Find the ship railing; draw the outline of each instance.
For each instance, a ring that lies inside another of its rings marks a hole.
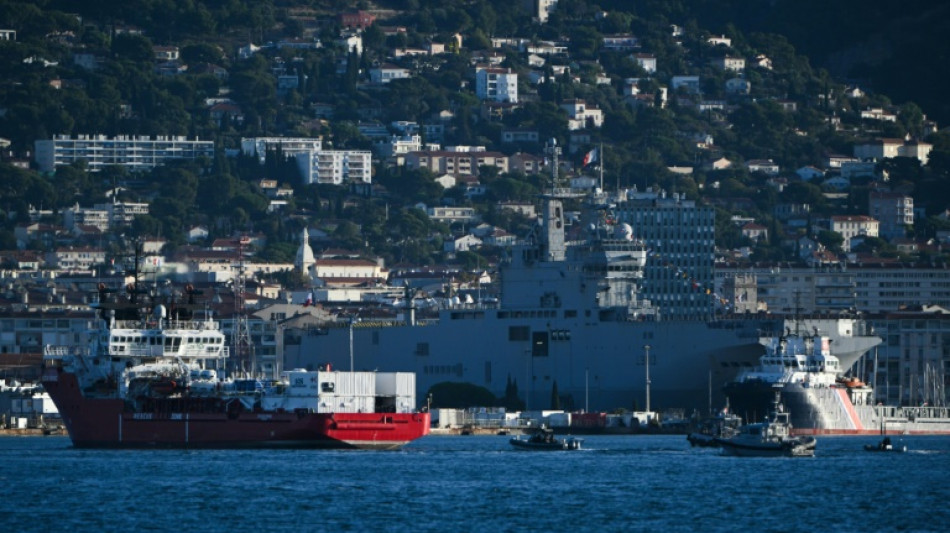
[[[168,319],[162,324],[165,329],[198,330],[206,330],[215,331],[220,329],[218,322],[203,320],[188,320]],[[114,329],[142,329],[143,327],[150,328],[154,328],[158,326],[157,320],[149,320],[143,324],[143,322],[138,320],[123,320],[116,321]]]
[[[86,356],[89,352],[88,347],[82,346],[56,345],[45,345],[44,350],[43,359],[47,361],[60,360],[69,356]]]
[[[142,346],[130,345],[121,355],[132,358],[137,357],[143,358],[148,357],[176,357],[199,358],[208,358],[215,359],[229,357],[229,346],[214,345],[214,350],[209,351],[207,345],[184,346],[178,350],[171,349],[167,349],[162,345],[146,345]]]

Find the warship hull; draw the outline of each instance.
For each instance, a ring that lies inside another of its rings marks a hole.
[[[294,367],[316,367],[329,361],[340,368],[348,367],[349,342],[352,334],[355,369],[387,371],[398,368],[417,373],[417,394],[425,395],[432,385],[442,382],[466,382],[485,387],[500,398],[510,380],[517,384],[519,396],[526,399],[529,410],[549,408],[555,382],[564,408],[599,410],[619,408],[642,409],[646,404],[646,383],[649,376],[651,407],[706,411],[726,400],[718,384],[734,379],[740,369],[753,366],[765,350],[758,340],[763,331],[780,331],[786,326],[783,318],[745,318],[714,320],[626,321],[600,320],[595,316],[564,317],[564,310],[519,311],[500,309],[443,310],[439,321],[414,325],[362,322],[351,328],[345,325],[301,332],[296,340],[284,345],[285,364]],[[877,338],[852,336],[850,328],[834,345],[853,362],[877,342]],[[838,320],[815,320],[814,326],[834,333],[840,329]],[[649,375],[645,366],[649,351]]]

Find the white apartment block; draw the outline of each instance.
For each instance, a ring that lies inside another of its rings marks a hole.
[[[64,226],[71,229],[78,225],[87,225],[94,226],[104,232],[115,226],[131,224],[136,216],[149,214],[149,203],[141,203],[121,202],[113,204],[96,204],[91,208],[80,207],[77,203],[74,207],[63,210]]]
[[[430,151],[410,152],[404,156],[404,165],[411,169],[426,168],[436,175],[442,175],[449,174],[457,177],[463,175],[477,175],[479,166],[493,166],[499,169],[499,173],[505,173],[509,171],[509,158],[500,152],[473,151]]]
[[[344,183],[364,183],[368,184],[372,182],[372,155],[370,151],[354,150],[320,150],[296,154],[297,165],[305,184],[329,184],[340,185]]]
[[[105,249],[86,247],[67,248],[61,248],[47,254],[47,263],[55,268],[66,270],[90,270],[96,266],[104,264],[106,256]]]
[[[901,238],[906,236],[906,227],[914,225],[914,205],[912,197],[901,193],[883,192],[870,192],[869,197],[869,214],[880,222],[879,231],[881,236],[889,239],[894,238]]]
[[[491,100],[501,102],[518,103],[518,76],[511,69],[491,67],[476,67],[476,96],[481,100]]]
[[[258,137],[254,138],[242,138],[241,143],[241,149],[243,154],[247,156],[257,156],[261,164],[265,163],[267,152],[275,152],[279,149],[284,156],[295,156],[298,154],[322,149],[322,139],[318,138],[274,137]]]
[[[104,166],[115,165],[123,166],[131,170],[147,170],[171,160],[183,159],[214,158],[214,145],[213,141],[190,140],[183,136],[118,136],[113,138],[102,135],[78,135],[75,139],[68,135],[58,135],[50,140],[35,140],[35,159],[41,172],[53,172],[57,167],[84,160],[89,171],[100,171]]]
[[[34,157],[41,172],[53,172],[57,167],[74,163],[78,161],[86,161],[87,169],[93,173],[108,165],[118,165],[133,170],[144,170],[152,168],[174,159],[196,159],[200,157],[206,157],[210,159],[214,157],[214,142],[210,141],[189,140],[185,137],[161,135],[157,137],[121,135],[117,137],[108,137],[104,135],[78,135],[75,139],[67,135],[58,135],[49,140],[35,141],[36,153]]]

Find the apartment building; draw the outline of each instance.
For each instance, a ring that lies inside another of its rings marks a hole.
[[[214,155],[214,145],[212,141],[191,140],[183,136],[124,136],[109,137],[102,135],[79,135],[74,138],[68,135],[58,135],[50,140],[35,140],[35,160],[41,172],[53,172],[57,167],[85,160],[88,171],[100,171],[104,166],[116,165],[123,166],[131,170],[147,170],[171,160],[205,158],[212,159]]]

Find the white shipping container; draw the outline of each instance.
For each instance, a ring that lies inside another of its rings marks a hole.
[[[376,395],[376,372],[320,372],[319,382],[335,382],[335,394],[346,396],[365,396],[372,397]]]
[[[26,429],[28,426],[28,418],[24,417],[14,417],[12,420],[14,428],[19,429]]]

